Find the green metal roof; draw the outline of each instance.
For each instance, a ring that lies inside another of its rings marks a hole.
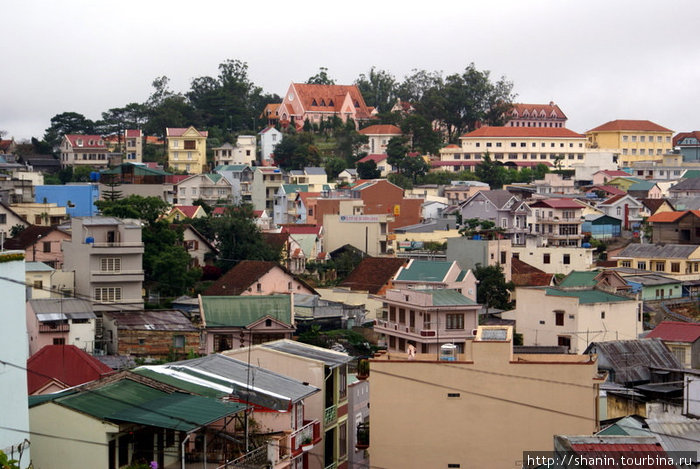
[[[632,301],[632,299],[593,289],[587,290],[562,290],[555,288],[546,288],[546,295],[552,296],[573,297],[577,297],[579,300],[579,304],[605,303],[610,302]]]
[[[684,173],[683,178],[687,179],[688,178],[700,178],[700,170],[689,170]]]
[[[214,399],[177,392],[169,394],[165,392],[129,379],[124,379],[108,384],[96,389],[79,391],[67,394],[61,393],[50,395],[40,402],[31,402],[30,407],[50,400],[58,404],[92,416],[102,420],[130,422],[139,424],[188,432],[245,409],[245,405],[234,403],[224,403]]]
[[[478,305],[475,301],[471,300],[455,290],[447,289],[440,289],[438,290],[423,291],[428,293],[432,296],[433,306],[447,306]]]
[[[398,281],[411,281],[434,282],[442,282],[453,264],[451,262],[443,261],[429,261],[413,260],[409,265],[401,269],[399,276],[395,279]]]
[[[652,189],[656,184],[655,182],[646,181],[642,181],[631,185],[628,189],[628,191],[632,191],[643,190],[647,191]]]
[[[128,165],[133,166],[134,170],[133,171],[135,175],[157,175],[166,176],[171,174],[164,171],[156,169],[143,165],[136,165],[129,163],[124,163],[123,165],[117,166],[111,169],[99,171],[101,175],[118,175],[122,174],[122,166]]]
[[[202,314],[205,319],[207,327],[245,327],[266,316],[270,316],[283,323],[291,325],[291,317],[292,313],[290,295],[266,295],[260,296],[254,295],[252,296],[201,296]]]
[[[287,194],[291,194],[297,192],[308,192],[308,185],[300,184],[283,184],[282,186]]]
[[[223,176],[219,174],[213,173],[208,173],[204,175],[207,176],[212,182],[216,183],[220,181]]]
[[[250,166],[246,165],[241,164],[243,165],[220,165],[215,168],[214,167],[214,171],[232,171],[236,172],[241,171]]]
[[[466,276],[466,275],[468,271],[466,270],[462,270],[459,274],[456,279],[457,282],[459,282],[463,281]]]
[[[174,377],[164,373],[159,373],[150,369],[144,368],[138,368],[132,371],[133,373],[144,376],[178,388],[190,392],[203,396],[217,399],[228,395],[228,393],[214,389],[210,387],[196,384],[191,382]]]
[[[594,279],[600,273],[595,271],[573,271],[563,279],[559,285],[561,287],[594,287],[597,283]]]

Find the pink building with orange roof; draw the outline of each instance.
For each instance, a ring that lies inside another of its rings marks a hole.
[[[514,104],[512,109],[506,115],[508,120],[505,126],[516,127],[537,127],[562,128],[566,127],[567,117],[553,101],[548,104],[521,104],[523,103]]]
[[[353,85],[324,85],[291,83],[289,88],[282,102],[277,111],[278,117],[282,124],[294,122],[299,129],[307,118],[311,124],[320,124],[322,119],[328,121],[335,116],[346,122],[349,118],[356,122],[369,120],[375,110],[367,106],[357,86]]]

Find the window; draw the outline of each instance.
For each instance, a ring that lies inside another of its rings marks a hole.
[[[632,142],[636,142],[637,140],[637,136],[633,136],[635,135],[631,136],[631,140]]]
[[[184,143],[184,149],[187,150],[192,150],[196,149],[196,141],[194,140],[185,140]]]
[[[347,397],[347,365],[342,365],[338,368],[339,380],[339,399],[342,400]]]
[[[664,272],[665,270],[665,262],[663,261],[658,261],[654,262],[654,270],[658,272]]]
[[[41,280],[35,280],[33,283],[33,288],[35,289],[39,289],[39,290],[43,288],[43,281]]]
[[[424,318],[423,323],[423,328],[427,330],[430,330],[432,326],[431,321],[431,314],[429,313],[425,313],[423,317]]]
[[[645,142],[645,136],[640,136],[639,139],[640,142]]]
[[[564,254],[563,257],[563,264],[565,265],[569,265],[570,263],[570,254]]]
[[[392,322],[396,322],[396,309],[394,306],[390,306],[389,311],[389,321]]]
[[[564,311],[554,311],[555,315],[555,325],[558,326],[564,326]]]
[[[102,258],[100,261],[100,272],[121,272],[121,258]]]
[[[53,338],[53,345],[65,345],[65,338]]]
[[[627,135],[623,135],[622,137],[622,141],[624,142],[628,142],[628,137]]]
[[[338,455],[339,459],[343,459],[347,457],[347,422],[345,422],[339,426],[339,442]]]
[[[122,298],[122,287],[99,287],[95,289],[95,301],[109,302],[120,301]]]
[[[5,214],[0,214],[0,224],[6,224],[7,222],[7,215]]]
[[[510,145],[511,147],[515,147],[517,146],[516,142],[511,142]]]
[[[601,314],[601,319],[605,319],[605,311],[602,311]]]
[[[545,253],[544,255],[543,253],[543,263],[546,264],[550,264],[550,255],[549,253]]]
[[[619,205],[617,208],[616,206],[616,212],[617,216],[620,216],[621,214],[622,209]]]
[[[173,338],[173,348],[184,348],[185,346],[185,336],[183,335],[174,335]]]
[[[404,324],[406,323],[405,314],[405,309],[401,308],[399,308],[399,324]]]
[[[257,283],[256,286],[256,290],[258,293],[262,292],[262,287],[261,283]]]
[[[571,345],[571,340],[569,336],[558,336],[558,345],[566,347],[568,349],[570,349]]]
[[[507,259],[506,255],[507,255],[506,251],[501,251],[500,254],[500,260],[501,264],[506,264]]]
[[[620,262],[620,266],[623,267],[627,267],[627,268],[631,267],[631,261],[627,260],[624,260]]]
[[[457,329],[462,330],[464,329],[464,314],[446,314],[446,329],[453,330]]]
[[[672,262],[671,265],[671,272],[675,273],[679,273],[680,271],[680,262]]]
[[[647,268],[646,261],[639,261],[637,264],[637,269],[642,270],[646,270]]]

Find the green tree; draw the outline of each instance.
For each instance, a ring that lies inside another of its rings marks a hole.
[[[119,218],[131,218],[144,220],[149,225],[154,225],[160,217],[166,213],[169,207],[168,203],[157,197],[144,197],[137,195],[131,195],[128,197],[116,200],[109,200],[96,201],[95,204],[99,211],[106,216],[113,216]]]
[[[345,160],[337,157],[333,157],[326,160],[325,167],[326,173],[329,178],[333,179],[337,178],[338,174],[344,170],[347,166]]]
[[[422,100],[425,95],[429,90],[440,86],[442,82],[442,77],[440,72],[429,72],[425,70],[420,70],[414,69],[410,75],[404,77],[404,79],[397,88],[397,94],[400,99],[407,102],[416,103]]]
[[[437,154],[442,144],[442,136],[438,131],[434,130],[430,122],[422,116],[417,114],[411,114],[406,117],[401,124],[402,132],[410,138],[411,145],[412,149],[427,154]]]
[[[105,190],[102,195],[103,200],[111,201],[115,201],[122,198],[122,191],[118,190],[120,186],[119,175],[109,174],[101,177],[102,184],[106,185],[109,189]]]
[[[211,224],[220,254],[218,265],[224,272],[236,265],[241,260],[255,260],[278,261],[281,253],[270,245],[265,242],[259,229],[255,223],[252,206],[246,204],[227,208],[223,216],[211,219]]]
[[[478,281],[477,292],[477,299],[479,303],[487,306],[487,308],[495,308],[505,310],[509,310],[513,308],[514,302],[510,300],[510,294],[515,288],[513,282],[506,282],[502,267],[500,264],[485,266],[477,264],[474,273]]]
[[[358,178],[363,179],[377,179],[381,177],[381,171],[377,167],[375,160],[369,160],[365,162],[357,162],[357,168]]]
[[[326,85],[334,85],[336,81],[328,76],[328,69],[325,67],[320,67],[319,72],[315,75],[309,78],[306,82],[307,84]]]
[[[320,152],[318,148],[314,143],[313,135],[309,133],[290,133],[283,138],[281,142],[276,145],[274,151],[274,160],[276,165],[285,170],[296,169],[302,169],[309,166],[319,166],[322,160]]]
[[[51,148],[55,147],[59,145],[63,136],[67,134],[95,134],[95,124],[92,120],[88,119],[83,115],[75,112],[64,112],[51,118],[51,125],[45,131],[43,139]]]
[[[390,72],[376,69],[373,65],[367,74],[361,74],[355,82],[363,97],[367,105],[375,107],[379,112],[386,113],[390,111],[396,101],[397,91],[397,82],[394,76]]]
[[[183,230],[173,229],[166,221],[160,221],[147,225],[142,231],[142,238],[144,245],[143,265],[146,283],[149,288],[157,290],[163,297],[175,297],[189,292],[201,277],[201,269],[190,269],[191,258],[183,246]]]
[[[487,151],[483,156],[481,162],[475,167],[475,174],[479,180],[488,184],[491,189],[498,189],[502,187],[506,180],[507,175],[506,170],[500,163],[491,160],[490,154]]]
[[[489,220],[484,220],[476,218],[473,218],[462,221],[462,228],[458,230],[460,234],[465,237],[472,238],[476,235],[480,235],[485,238],[492,239],[497,239],[504,230],[503,228],[496,226],[494,222]]]
[[[355,163],[359,151],[362,145],[366,144],[369,140],[367,136],[359,133],[355,128],[354,123],[339,128],[334,133],[336,144],[335,153],[337,157],[342,158],[345,162],[346,167],[352,167]]]

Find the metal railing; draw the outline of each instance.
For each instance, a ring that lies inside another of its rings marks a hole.
[[[268,457],[267,444],[251,451],[236,459],[227,462],[217,467],[217,469],[255,469],[266,468],[268,467],[267,458]]]
[[[324,425],[327,426],[331,424],[337,420],[337,407],[338,406],[334,405],[333,406],[326,408],[324,412]]]

